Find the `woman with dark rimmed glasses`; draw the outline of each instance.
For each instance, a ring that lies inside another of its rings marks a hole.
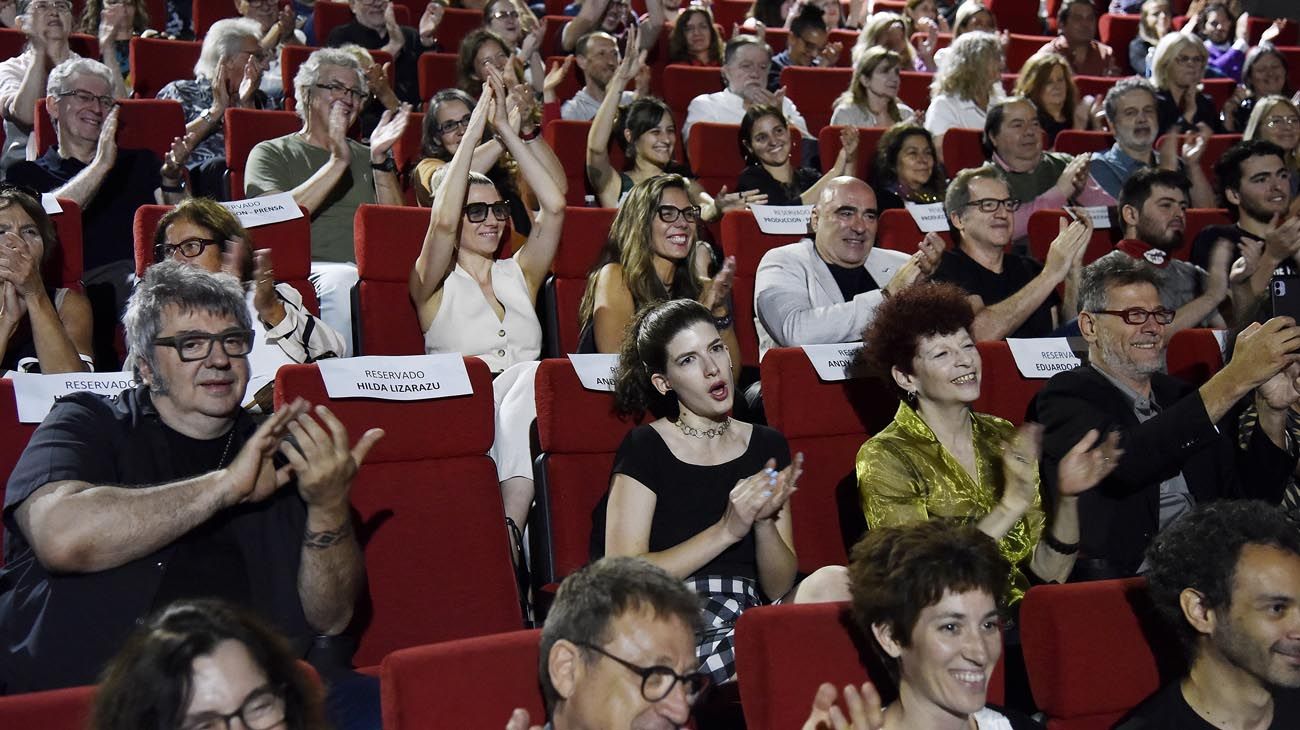
[[[490,123],[503,147],[517,162],[522,177],[535,192],[540,206],[526,243],[511,257],[497,260],[496,254],[508,229],[509,207],[489,178],[471,171],[475,148],[461,143],[449,163],[432,178],[436,206],[432,206],[429,227],[408,283],[428,353],[450,352],[482,358],[496,375],[494,386],[497,417],[496,437],[491,453],[497,466],[508,524],[522,531],[534,496],[528,430],[535,413],[533,383],[541,348],[541,326],[536,313],[537,296],[557,250],[565,208],[564,177],[551,178],[543,158],[552,153],[540,137],[525,140],[508,120],[507,90],[501,74],[488,69],[489,82],[472,114],[463,138],[480,140]]]

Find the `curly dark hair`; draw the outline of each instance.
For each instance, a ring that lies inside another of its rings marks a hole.
[[[693,325],[702,322],[713,324],[713,317],[704,306],[691,299],[675,299],[650,304],[641,308],[628,326],[622,344],[615,379],[615,410],[622,415],[640,416],[649,410],[659,416],[672,411],[677,399],[672,395],[660,395],[651,382],[651,375],[666,372],[668,355],[667,346],[674,336]]]
[[[862,634],[871,637],[871,644],[897,682],[899,675],[898,661],[885,652],[872,632],[873,625],[884,625],[900,645],[909,647],[914,629],[922,610],[939,602],[947,591],[961,593],[978,590],[989,594],[1001,609],[1011,567],[999,550],[996,542],[973,525],[941,519],[933,519],[913,524],[872,529],[851,551],[849,570],[852,615]]]
[[[913,122],[903,122],[892,126],[883,134],[878,143],[876,154],[873,160],[871,176],[873,184],[884,189],[889,189],[898,182],[897,164],[899,155],[905,142],[913,136],[924,138],[930,149],[935,162],[929,179],[924,183],[919,191],[933,195],[937,199],[942,199],[947,183],[944,169],[939,162],[937,151],[932,134],[922,126]]]
[[[872,372],[898,388],[890,374],[894,367],[905,373],[912,373],[912,365],[920,340],[929,336],[950,334],[963,329],[969,330],[974,318],[974,313],[966,293],[959,287],[946,283],[924,282],[910,286],[883,301],[876,310],[874,319],[863,333],[864,346],[861,351],[864,362]]]
[[[1247,545],[1269,546],[1300,557],[1300,530],[1286,518],[1279,508],[1261,501],[1245,500],[1222,500],[1199,506],[1159,534],[1146,550],[1149,594],[1158,613],[1177,633],[1189,661],[1193,659],[1199,634],[1185,619],[1179,597],[1184,589],[1193,589],[1202,595],[1207,606],[1226,613],[1232,602],[1232,588],[1242,549]]]

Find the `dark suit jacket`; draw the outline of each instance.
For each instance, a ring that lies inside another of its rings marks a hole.
[[[1284,450],[1277,448],[1261,429],[1256,428],[1246,450],[1237,449],[1237,425],[1243,404],[1231,410],[1215,428],[1197,391],[1189,385],[1162,373],[1152,376],[1152,396],[1161,409],[1156,416],[1140,424],[1126,396],[1095,368],[1085,365],[1054,376],[1036,398],[1036,419],[1045,426],[1041,472],[1045,505],[1057,494],[1057,465],[1088,429],[1119,430],[1124,453],[1116,469],[1106,480],[1079,497],[1081,546],[1076,578],[1097,578],[1133,575],[1141,564],[1146,547],[1159,529],[1159,483],[1181,471],[1197,504],[1220,498],[1257,498],[1277,503],[1296,460]]]

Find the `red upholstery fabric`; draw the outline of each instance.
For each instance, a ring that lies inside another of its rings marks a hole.
[[[723,90],[723,83],[719,67],[697,67],[679,64],[670,64],[664,68],[664,82],[661,89],[665,101],[678,119],[684,120],[689,103],[698,95],[717,92]]]
[[[953,176],[962,169],[978,167],[984,164],[986,160],[980,141],[982,136],[982,129],[975,129],[955,127],[948,130],[942,137],[942,148],[941,152],[945,167]]]
[[[453,51],[457,50],[461,39],[474,30],[484,25],[483,11],[479,9],[448,7],[444,9],[442,20],[438,24],[437,34],[444,49]],[[411,26],[416,27],[428,3],[423,0],[399,0],[393,4],[407,8]],[[455,86],[454,79],[446,85]],[[318,41],[323,43],[325,39],[318,36]],[[543,45],[543,55],[547,48]]]
[[[135,37],[130,39],[129,52],[129,64],[132,76],[133,98],[152,100],[165,85],[177,79],[193,79],[193,68],[199,57],[202,44],[196,41],[182,41]]]
[[[732,308],[735,332],[741,348],[742,365],[757,366],[759,349],[754,305],[754,296],[756,271],[764,254],[771,249],[800,240],[803,236],[793,235],[778,236],[765,234],[759,229],[752,211],[733,211],[724,215],[722,222],[722,244],[725,255],[736,257],[736,269],[732,287]]]
[[[294,80],[298,69],[317,48],[313,47],[287,44],[281,47],[281,78],[285,95],[285,110],[291,111],[296,108],[296,96]],[[391,54],[378,49],[368,51],[376,63],[382,65],[393,61]],[[403,23],[400,17],[403,8],[396,5],[394,9],[398,17],[399,23]],[[394,72],[390,67],[388,74],[389,83],[393,84]],[[316,26],[316,32],[321,34],[320,25]],[[347,23],[351,22],[350,11]],[[323,35],[320,40],[323,44]]]
[[[1166,356],[1168,374],[1199,387],[1223,367],[1223,355],[1214,329],[1193,328],[1177,332],[1170,341]]]
[[[555,309],[547,314],[552,326],[551,337],[556,340],[558,349],[552,354],[559,355],[577,352],[580,332],[579,313],[581,301],[587,285],[588,273],[597,261],[604,246],[617,209],[583,208],[569,206],[566,211],[562,232],[562,242],[552,263],[552,275],[546,284],[548,305]]]
[[[427,52],[421,55],[418,62],[418,84],[421,96],[425,100],[430,99],[437,91],[447,88],[455,88],[457,78],[457,53]]]
[[[21,54],[28,43],[26,36],[21,30],[10,28],[0,28],[0,58],[9,58]],[[68,35],[71,50],[84,57],[97,59],[100,57],[97,38],[93,35],[81,33],[73,33]],[[80,16],[74,13],[74,24]]]
[[[1044,32],[1039,17],[1039,8],[1037,0],[989,0],[988,6],[991,13],[996,17],[999,29],[1009,30],[1015,38],[1015,34],[1040,34]],[[1019,69],[1023,62],[1013,63],[1008,57],[1007,68]],[[1047,38],[1038,43],[1038,48],[1051,39]]]
[[[1167,681],[1178,677],[1182,657],[1177,647],[1155,628],[1158,623],[1147,603],[1144,578],[1127,579],[1031,587],[1022,603],[1020,617],[1024,657],[1035,702],[1048,718],[1048,730],[1100,730],[1112,727],[1117,720]]]
[[[911,254],[919,251],[919,244],[924,236],[911,214],[904,209],[883,210],[878,220],[876,243],[883,248]],[[947,249],[953,247],[952,234],[945,230],[939,234],[945,241]]]
[[[715,22],[723,28],[724,38],[732,36],[732,28],[733,24],[743,23],[746,15],[752,4],[749,0],[717,0],[712,6]]]
[[[355,241],[359,277],[360,319],[353,325],[359,328],[360,352],[370,355],[407,355],[424,353],[423,339],[417,316],[409,295],[409,276],[422,245],[429,218],[429,210],[396,206],[363,205],[358,209],[355,220]]]
[[[119,124],[116,138],[119,149],[149,149],[162,159],[170,148],[173,139],[185,133],[184,115],[179,102],[168,100],[146,99],[126,99],[119,102]],[[56,133],[43,98],[36,103],[37,118],[34,132],[38,157],[57,142]]]
[[[330,33],[335,27],[353,22],[354,18],[348,4],[339,2],[322,2],[316,4],[314,11],[314,27],[317,42],[322,46],[326,44]],[[412,20],[408,8],[404,5],[395,3],[393,8],[395,18],[399,25],[412,25]],[[418,16],[414,19],[418,22]]]
[[[865,524],[859,504],[855,471],[855,455],[866,438],[890,422],[897,408],[897,398],[876,379],[865,378],[836,382],[822,382],[804,353],[799,348],[775,348],[768,351],[760,366],[764,403],[769,424],[786,436],[792,454],[801,451],[805,454],[804,472],[799,489],[791,499],[795,543],[800,571],[810,572],[822,566],[847,563],[846,543],[856,542]]]
[[[854,627],[847,602],[769,606],[747,610],[740,617],[735,634],[737,669],[742,704],[747,725],[752,730],[782,730],[801,727],[817,689],[822,682],[832,682],[838,689],[848,684],[858,686],[869,678],[887,698],[896,695],[892,680],[865,637]],[[1001,704],[1004,694],[1003,666],[999,661],[989,681],[989,703]]]
[[[194,32],[196,38],[203,38],[214,23],[219,20],[227,18],[240,17],[233,2],[226,2],[222,0],[192,0],[191,21]],[[283,5],[288,3],[277,2],[277,5]]]
[[[608,487],[614,456],[624,437],[637,423],[614,414],[612,393],[583,389],[569,359],[543,359],[536,377],[537,427],[541,454],[536,463],[538,498],[534,516],[534,538],[532,554],[536,585],[558,582],[588,561],[592,512]]]
[[[1259,45],[1262,34],[1274,21],[1270,18],[1261,16],[1248,18],[1248,35],[1250,46]],[[1290,22],[1280,32],[1274,43],[1278,45],[1293,46],[1300,43],[1300,31],[1294,22]]]
[[[1013,18],[1010,26],[1002,20],[1002,15],[995,13],[999,20],[999,28],[1011,30],[1009,41],[1005,51],[1006,63],[1006,69],[1013,72],[1021,68],[1028,59],[1045,45],[1053,40],[1052,36],[1041,35],[1042,30],[1032,31],[1026,27],[1017,31],[1016,20],[1023,20],[1024,13],[1013,14]],[[1038,25],[1036,5],[1033,12],[1027,16],[1032,24]],[[1011,0],[1015,2],[1022,2],[1025,0]],[[1001,0],[1004,5],[1006,0]]]
[[[231,200],[244,199],[244,173],[248,156],[254,146],[260,142],[293,133],[301,128],[303,121],[294,113],[289,111],[244,109],[232,108],[225,111],[224,136]]]
[[[1038,210],[1030,216],[1028,227],[1030,255],[1040,262],[1045,261],[1051,244],[1060,233],[1060,221],[1068,222],[1072,220],[1063,210]],[[1082,261],[1086,265],[1107,254],[1115,247],[1111,237],[1111,231],[1122,234],[1122,230],[1117,228],[1110,229],[1094,229]]]
[[[522,625],[495,467],[486,453],[493,439],[493,402],[490,372],[481,359],[465,358],[474,395],[410,402],[328,398],[317,365],[285,366],[276,374],[277,407],[299,397],[327,406],[347,426],[353,443],[369,428],[382,427],[387,435],[374,447],[353,482],[351,500],[366,561],[368,599],[359,603],[353,623],[362,630],[355,660],[358,665],[376,664],[391,651],[416,645],[519,629]]]
[[[0,727],[17,729],[24,728],[39,728],[43,730],[82,730],[88,726],[96,688],[92,686],[77,687],[7,696],[0,696]]]
[[[264,248],[270,249],[276,282],[290,284],[302,294],[304,303],[312,313],[319,315],[319,304],[315,290],[309,280],[311,260],[310,223],[304,208],[304,217],[249,229],[250,245],[255,250]],[[154,237],[159,219],[173,206],[147,205],[136,209],[133,231],[134,235],[136,275],[141,276],[154,259]]]
[[[383,725],[386,730],[412,730],[430,728],[483,728],[504,726],[514,708],[521,707],[529,712],[531,724],[541,725],[545,723],[544,703],[538,679],[540,630],[514,632],[406,649],[392,653],[384,660],[381,670]]]
[[[1034,379],[1022,377],[1005,340],[977,343],[982,362],[980,397],[973,405],[975,411],[997,416],[1018,425],[1024,422],[1029,405],[1049,380],[1045,378]]]
[[[739,175],[746,166],[738,145],[739,125],[702,122],[692,126],[687,145],[687,155],[698,183],[710,194],[715,195],[725,186],[729,192],[735,192]],[[797,168],[801,163],[801,134],[792,126],[789,131],[791,139],[791,163]]]
[[[1191,243],[1200,232],[1207,226],[1220,225],[1230,225],[1232,220],[1227,209],[1219,208],[1189,208],[1186,212],[1186,218],[1184,240],[1184,245],[1174,251],[1173,255],[1178,258],[1186,260],[1190,257],[1191,249]]]
[[[1098,17],[1098,37],[1101,42],[1107,44],[1115,51],[1114,56],[1118,64],[1125,75],[1131,74],[1133,70],[1131,66],[1128,52],[1129,44],[1137,35],[1140,23],[1140,15],[1135,15],[1103,13]]]
[[[25,424],[18,421],[16,402],[12,382],[6,379],[0,379],[0,500],[2,500],[5,489],[12,471],[38,424]],[[4,523],[0,521],[0,545],[3,541]],[[23,727],[20,725],[10,725],[6,723],[0,723],[3,727]],[[0,551],[0,566],[4,565],[4,555]],[[0,718],[5,714],[0,712]]]
[[[1075,155],[1087,152],[1101,152],[1110,148],[1114,143],[1113,135],[1107,132],[1084,130],[1064,130],[1057,135],[1053,148],[1054,151]]]
[[[854,176],[871,183],[871,166],[880,140],[886,128],[882,127],[858,127],[858,150]],[[818,134],[819,144],[819,154],[821,159],[823,172],[828,171],[835,163],[841,148],[840,133],[844,126],[824,126]]]
[[[59,265],[61,286],[80,289],[83,266],[83,232],[80,208],[73,200],[59,197],[58,202],[63,209],[62,213],[49,216],[55,228],[59,239],[61,251]]]
[[[786,89],[790,99],[806,120],[809,131],[814,134],[829,124],[835,101],[848,86],[853,72],[851,68],[836,67],[789,66],[781,71],[780,82]]]
[[[934,74],[930,72],[901,71],[898,98],[915,109],[921,109],[928,108],[930,101],[930,85],[933,80]]]

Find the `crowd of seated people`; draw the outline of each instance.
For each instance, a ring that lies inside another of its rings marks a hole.
[[[642,709],[677,727],[708,684],[735,687],[736,626],[742,612],[771,604],[846,601],[900,689],[883,713],[872,688],[818,692],[809,727],[930,727],[937,711],[953,726],[1028,727],[1017,711],[985,708],[984,684],[1002,646],[987,616],[1018,609],[1032,585],[1146,575],[1212,502],[1300,503],[1300,324],[1273,308],[1280,284],[1300,286],[1300,100],[1287,67],[1300,53],[1295,21],[1254,18],[1235,3],[1063,0],[1028,41],[989,1],[755,0],[743,18],[723,4],[581,0],[557,14],[519,0],[450,3],[349,0],[343,22],[316,34],[309,3],[239,0],[196,36],[188,3],[169,0],[153,19],[144,0],[15,0],[8,33],[24,45],[0,64],[0,373],[130,372],[140,384],[116,397],[63,397],[3,474],[5,556],[0,572],[0,695],[104,681],[96,727],[130,727],[141,711],[202,723],[314,727],[324,712],[341,728],[378,727],[377,680],[333,667],[321,695],[283,659],[312,657],[313,636],[346,640],[364,599],[366,533],[347,509],[350,485],[382,431],[368,430],[354,447],[330,409],[271,397],[279,367],[363,355],[366,256],[401,257],[414,355],[454,353],[483,361],[492,375],[492,447],[507,540],[529,610],[547,608],[528,584],[528,529],[538,529],[535,423],[544,353],[605,354],[618,362],[610,410],[636,425],[619,445],[591,518],[590,559],[628,573],[598,580],[665,581],[688,589],[600,609],[664,624],[673,645],[641,681]],[[804,570],[791,516],[805,461],[764,418],[765,361],[776,349],[861,342],[860,371],[900,397],[896,413],[839,464],[852,512],[869,529],[848,563]],[[982,412],[982,349],[1006,339],[1073,337],[1083,364],[1044,380],[1022,426]],[[543,639],[543,679],[554,729],[583,726],[591,663],[630,657],[607,630]],[[309,228],[310,290],[276,278],[274,248],[231,202],[278,194],[293,198]],[[971,679],[960,707],[941,707],[929,611],[971,620]],[[234,663],[257,679],[207,695],[133,690],[171,631],[205,634],[162,678],[196,689]],[[1222,329],[1223,358],[1196,384],[1165,373],[1176,332]],[[187,39],[196,61],[174,69],[147,105],[138,95],[153,36]],[[1218,649],[1211,594],[1180,604],[1192,660]],[[800,210],[799,235],[729,238],[761,205]],[[547,284],[565,255],[591,240],[586,281],[566,303]],[[408,241],[361,241],[364,215],[419,214]],[[609,230],[571,230],[582,198],[608,213]],[[1183,710],[1168,688],[1130,727],[1158,727],[1156,714]],[[1214,704],[1194,682],[1209,671],[1194,660],[1180,698],[1190,707]],[[967,555],[944,572],[926,562],[927,550]],[[1112,46],[1106,12],[1137,29]],[[938,582],[915,596],[908,571]],[[181,123],[150,128],[164,105]],[[563,587],[549,615],[566,619]],[[1300,678],[1266,679],[1258,694]]]

